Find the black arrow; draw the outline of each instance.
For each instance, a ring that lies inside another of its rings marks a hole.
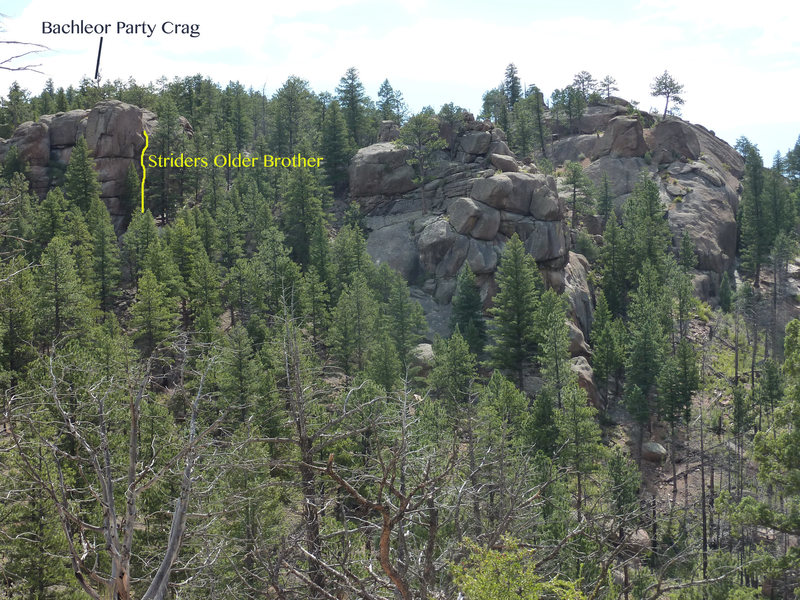
[[[99,70],[103,41],[103,37],[100,37],[97,59],[95,78],[99,85],[100,79],[100,75]]]

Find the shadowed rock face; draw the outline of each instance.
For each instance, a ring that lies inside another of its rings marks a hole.
[[[115,100],[107,100],[99,103],[90,110],[75,110],[64,113],[42,116],[38,122],[27,122],[20,125],[9,140],[0,140],[0,162],[11,146],[16,146],[20,151],[22,158],[31,165],[31,187],[39,196],[44,196],[53,184],[53,173],[62,172],[68,164],[72,149],[79,138],[83,136],[95,161],[95,166],[101,186],[101,196],[109,210],[118,233],[122,223],[128,215],[124,214],[120,201],[129,164],[139,165],[139,156],[145,142],[142,131],[146,129],[149,135],[158,127],[156,117],[152,112]],[[187,120],[183,127],[188,133],[192,129]]]

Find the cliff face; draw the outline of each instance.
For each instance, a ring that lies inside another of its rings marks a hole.
[[[518,162],[507,146],[504,132],[487,122],[476,121],[468,114],[455,129],[440,132],[449,146],[439,154],[429,182],[421,189],[413,183],[414,172],[406,162],[407,150],[385,140],[362,149],[353,158],[350,168],[350,194],[366,214],[366,224],[370,231],[366,247],[376,262],[389,264],[412,284],[412,290],[422,303],[434,332],[447,335],[447,316],[458,272],[466,262],[475,273],[485,302],[488,306],[496,290],[494,276],[502,249],[515,232],[539,265],[545,280],[554,288],[568,293],[577,326],[574,331],[576,355],[585,347],[583,340],[590,330],[593,305],[586,275],[586,264],[581,257],[570,252],[570,236],[555,179],[539,172],[535,165]]]
[[[736,218],[744,166],[742,157],[728,144],[706,128],[672,117],[656,124],[649,115],[630,116],[617,104],[590,108],[591,113],[582,119],[580,125],[585,134],[563,135],[553,145],[552,158],[557,165],[569,160],[583,160],[587,174],[597,185],[607,173],[616,207],[620,207],[636,185],[642,171],[658,183],[664,208],[673,234],[673,244],[677,247],[684,231],[688,232],[694,244],[697,261],[695,288],[698,295],[704,299],[717,295],[721,274],[732,268],[736,250]],[[589,134],[590,126],[596,129]]]
[[[128,215],[123,214],[120,198],[124,190],[125,177],[130,163],[138,166],[140,155],[145,143],[143,129],[150,134],[157,128],[157,121],[153,112],[115,100],[107,100],[99,103],[90,110],[76,110],[41,117],[38,122],[26,122],[18,126],[9,140],[0,140],[0,162],[11,146],[17,146],[24,160],[30,165],[31,188],[41,196],[45,195],[67,166],[72,149],[79,138],[83,136],[95,161],[95,165],[101,185],[101,198],[108,208],[115,226],[119,230],[120,225]]]

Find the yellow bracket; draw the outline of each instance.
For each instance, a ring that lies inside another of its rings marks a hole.
[[[142,176],[141,187],[141,211],[143,214],[145,210],[144,199],[144,194],[146,174],[146,170],[144,158],[145,154],[149,144],[149,139],[146,130],[143,130],[143,134],[145,138],[146,142],[141,154],[141,160],[140,160],[143,172]]]

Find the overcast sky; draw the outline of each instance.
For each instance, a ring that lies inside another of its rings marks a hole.
[[[648,95],[651,80],[666,69],[685,86],[683,117],[711,129],[732,144],[742,134],[758,144],[768,165],[777,149],[784,153],[800,136],[800,34],[800,5],[780,0],[743,1],[739,0],[635,0],[615,2],[510,0],[491,6],[485,2],[417,0],[311,0],[210,3],[144,0],[122,4],[93,0],[77,3],[52,0],[4,0],[6,39],[44,43],[53,50],[36,58],[44,75],[0,71],[0,90],[4,95],[14,79],[36,94],[50,76],[58,86],[76,84],[82,76],[93,77],[99,38],[95,35],[42,35],[42,21],[112,23],[111,32],[104,38],[101,68],[102,79],[136,79],[139,83],[200,73],[224,84],[235,79],[247,86],[273,93],[290,74],[307,79],[314,91],[333,91],[347,67],[356,66],[368,93],[374,98],[384,77],[403,93],[412,111],[450,101],[478,113],[483,91],[500,83],[507,63],[514,62],[525,85],[535,83],[548,95],[553,89],[570,83],[575,72],[586,69],[599,79],[608,74],[616,78],[622,97],[639,101],[642,108],[663,108],[661,101]],[[154,36],[115,34],[116,21],[157,24]],[[164,21],[199,25],[200,36],[167,35],[159,30]]]

